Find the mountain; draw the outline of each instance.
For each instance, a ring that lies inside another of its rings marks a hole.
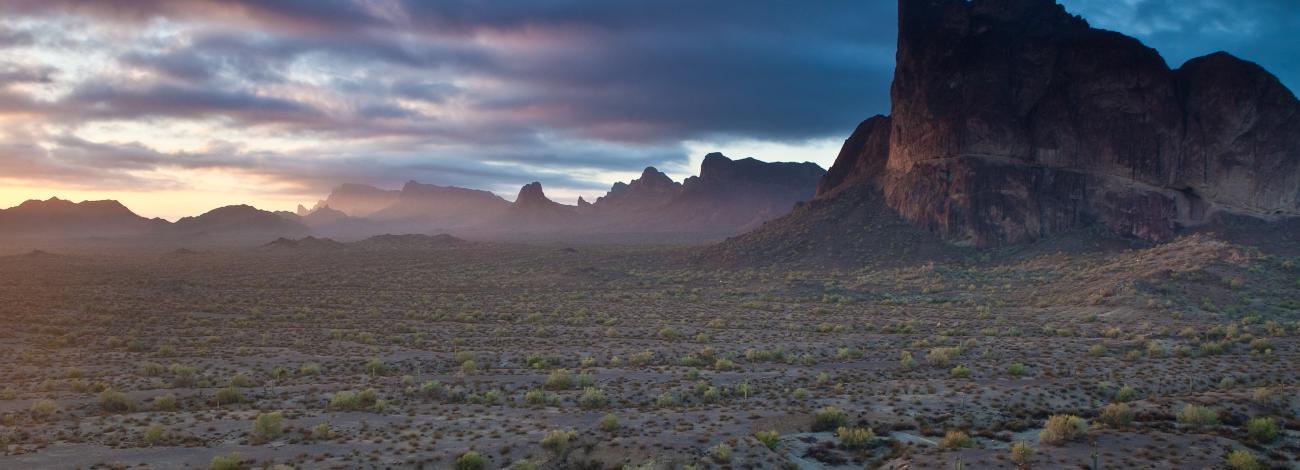
[[[405,184],[392,204],[372,214],[367,218],[381,222],[396,222],[406,230],[418,232],[470,226],[492,219],[502,213],[510,206],[509,202],[490,192],[451,186],[443,186],[423,184],[412,181]]]
[[[704,158],[699,175],[687,178],[682,185],[682,191],[659,210],[658,216],[666,227],[681,230],[716,230],[740,232],[751,229],[766,221],[788,213],[796,202],[808,200],[814,195],[818,182],[826,172],[816,164],[781,162],[769,163],[750,158],[732,160],[719,153],[710,153]]]
[[[260,241],[282,237],[291,238],[305,236],[310,230],[302,223],[272,212],[265,211],[246,205],[233,205],[215,209],[201,215],[179,219],[167,229],[171,235],[183,237],[198,237],[229,241],[255,240]]]
[[[576,207],[557,203],[547,197],[540,182],[533,182],[522,187],[514,201],[498,220],[489,224],[489,228],[501,230],[551,231],[568,232],[580,226],[580,214]]]
[[[9,209],[0,209],[0,236],[15,237],[76,238],[99,237],[114,237],[144,235],[167,226],[167,222],[160,219],[149,219],[139,216],[118,202],[113,200],[74,202],[51,197],[46,201],[30,200]]]
[[[665,174],[653,167],[646,167],[640,177],[627,183],[616,182],[605,196],[600,197],[592,204],[593,210],[606,213],[640,211],[665,205],[682,193],[682,184],[674,181]]]
[[[400,195],[399,191],[382,189],[367,185],[347,183],[333,189],[326,199],[317,202],[311,211],[306,211],[300,206],[298,215],[305,216],[307,212],[313,212],[324,207],[332,208],[354,217],[366,217],[387,207],[396,202]]]
[[[1039,240],[1061,234],[1094,229],[1146,242],[1164,242],[1181,233],[1226,223],[1239,227],[1252,226],[1242,218],[1268,223],[1300,215],[1300,103],[1275,77],[1256,65],[1220,52],[1189,61],[1178,69],[1170,69],[1156,51],[1125,35],[1093,28],[1051,0],[900,0],[897,65],[891,91],[892,115],[869,118],[854,130],[819,186],[810,206],[719,249],[720,253],[762,252],[786,236],[822,241],[824,220],[853,220],[847,208],[875,205],[950,243],[983,248]],[[825,211],[843,210],[842,218]]]

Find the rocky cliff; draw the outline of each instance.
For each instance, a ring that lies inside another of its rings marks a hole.
[[[818,188],[819,197],[829,197],[853,184],[875,184],[901,216],[958,243],[985,246],[1026,241],[1094,223],[1120,234],[1152,241],[1168,240],[1183,228],[1204,224],[1220,212],[1270,219],[1300,215],[1300,102],[1273,76],[1255,64],[1219,52],[1170,69],[1157,52],[1122,34],[1095,29],[1051,0],[900,0],[897,65],[891,92],[893,116],[866,121],[849,140],[836,163]],[[881,141],[883,123],[889,123],[888,144]]]

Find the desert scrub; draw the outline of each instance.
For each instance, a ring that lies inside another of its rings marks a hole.
[[[169,368],[172,375],[172,380],[175,387],[180,388],[186,388],[191,387],[196,383],[198,370],[194,367],[173,363]]]
[[[323,370],[322,366],[319,363],[309,362],[301,365],[299,369],[299,375],[306,376],[313,376],[320,375]]]
[[[1228,467],[1234,470],[1262,470],[1263,466],[1258,461],[1255,455],[1249,451],[1244,449],[1237,449],[1228,453],[1226,457]]]
[[[328,422],[322,422],[312,428],[311,435],[312,439],[317,440],[328,440],[334,438],[335,434],[332,428]]]
[[[593,375],[589,373],[579,373],[574,376],[574,387],[577,388],[584,389],[595,385],[595,379]]]
[[[622,426],[617,416],[611,413],[612,414],[607,414],[601,418],[598,425],[601,430],[607,432],[613,432],[618,430]]]
[[[1028,374],[1028,368],[1024,364],[1020,363],[1013,363],[1007,367],[1007,373],[1012,376],[1016,377],[1020,377],[1024,376]]]
[[[388,368],[385,363],[377,358],[371,358],[365,363],[364,368],[367,374],[373,376],[377,376],[385,374]]]
[[[122,392],[111,389],[107,389],[99,394],[98,401],[101,409],[110,413],[118,413],[129,412],[135,409],[135,403]]]
[[[559,456],[567,452],[570,442],[576,438],[576,432],[571,430],[553,430],[546,433],[543,437],[540,442],[541,447],[555,455]]]
[[[863,428],[842,426],[836,429],[836,435],[839,439],[841,447],[848,449],[860,449],[871,445],[876,439],[874,432],[871,428]]]
[[[243,399],[243,396],[237,388],[231,387],[227,387],[217,391],[215,398],[215,403],[219,406],[242,403]]]
[[[1134,401],[1137,397],[1137,390],[1130,386],[1126,385],[1120,388],[1115,394],[1113,400],[1120,403]]]
[[[48,419],[58,412],[59,407],[55,401],[48,399],[38,399],[32,403],[29,409],[30,414],[34,419],[41,420]]]
[[[953,378],[969,378],[971,375],[971,369],[963,365],[959,365],[950,370],[950,376]]]
[[[1078,416],[1070,415],[1051,415],[1045,423],[1044,428],[1039,435],[1041,443],[1052,445],[1062,445],[1066,443],[1080,438],[1086,433],[1087,427],[1087,422]]]
[[[587,387],[579,399],[579,405],[584,408],[589,409],[594,409],[603,408],[606,404],[606,397],[600,389],[593,387]]]
[[[910,351],[903,351],[900,356],[900,364],[903,368],[908,370],[916,368],[917,362]]]
[[[763,444],[770,450],[776,451],[776,446],[779,441],[780,433],[774,430],[769,430],[767,431],[758,431],[754,436],[757,440]]]
[[[467,451],[456,458],[454,464],[455,470],[484,470],[486,467],[486,460],[478,453],[474,451]]]
[[[1028,463],[1035,453],[1035,449],[1027,442],[1023,441],[1016,441],[1009,446],[1010,460],[1020,468],[1028,468]]]
[[[1178,412],[1176,417],[1178,422],[1182,424],[1199,427],[1206,426],[1210,426],[1218,424],[1218,414],[1213,409],[1203,406],[1191,404],[1187,404]]]
[[[566,369],[557,369],[549,374],[544,384],[545,388],[552,390],[567,390],[573,388],[574,384],[574,380],[571,373]]]
[[[1111,428],[1120,429],[1126,428],[1133,422],[1135,415],[1130,406],[1124,403],[1114,403],[1104,407],[1097,418],[1101,423]]]
[[[161,376],[167,369],[160,363],[146,361],[140,364],[140,374],[145,376],[152,377]]]
[[[944,449],[948,449],[971,448],[975,446],[975,440],[966,433],[958,430],[949,430],[945,435],[940,444],[940,447]]]
[[[1276,421],[1270,417],[1258,417],[1247,420],[1246,427],[1248,435],[1253,439],[1261,443],[1267,443],[1273,441],[1276,437],[1279,431],[1279,427]]]
[[[154,397],[152,404],[154,411],[175,411],[178,407],[178,402],[176,396],[173,394],[170,393],[162,395]]]
[[[736,364],[732,360],[725,358],[718,358],[714,364],[714,369],[720,371],[725,371],[732,370],[736,368]]]
[[[1088,349],[1088,355],[1092,357],[1100,357],[1106,355],[1108,349],[1102,344],[1095,344]]]
[[[720,443],[710,449],[710,456],[716,461],[720,463],[730,463],[733,457],[733,450],[731,446],[725,443]]]
[[[374,407],[379,401],[376,393],[373,388],[368,388],[360,392],[344,391],[335,393],[331,399],[328,407],[335,410],[356,411]]]
[[[816,411],[813,417],[812,432],[818,432],[833,431],[847,424],[848,418],[846,414],[839,408],[832,406],[826,406]]]
[[[258,414],[254,420],[253,426],[251,431],[252,441],[256,444],[260,444],[268,442],[278,438],[283,435],[283,424],[284,418],[281,412],[277,411],[275,412]]]
[[[143,439],[148,446],[153,447],[161,444],[166,441],[166,431],[160,424],[152,424],[143,432]]]
[[[241,467],[242,457],[240,453],[236,452],[232,452],[232,453],[225,455],[214,457],[210,463],[209,468],[211,470],[239,470]]]
[[[242,373],[238,373],[230,378],[229,384],[231,387],[240,388],[248,388],[254,386],[254,382],[246,375]]]
[[[954,347],[937,347],[931,349],[925,356],[926,363],[934,367],[948,367],[951,363],[953,358],[960,354],[960,348]]]

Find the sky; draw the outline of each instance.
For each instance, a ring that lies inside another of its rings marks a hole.
[[[324,197],[330,188],[346,181],[395,188],[408,181],[489,189],[511,200],[521,185],[540,180],[553,199],[571,204],[579,194],[590,200],[653,165],[678,180],[696,173],[701,157],[711,151],[769,161],[812,161],[828,168],[843,140],[863,118],[888,112],[888,88],[894,65],[896,2],[889,0],[818,1],[814,2],[659,0],[644,1],[568,0],[500,2],[476,0],[6,0],[0,3],[0,208],[54,196],[76,200],[118,199],[142,215],[173,219],[229,204],[249,203],[268,210],[288,210]],[[1173,68],[1193,57],[1221,49],[1262,64],[1294,89],[1300,85],[1300,56],[1292,34],[1300,30],[1300,0],[1062,0],[1064,5],[1096,26],[1133,35],[1160,51]]]

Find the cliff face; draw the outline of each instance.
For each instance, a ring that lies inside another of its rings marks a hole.
[[[1275,77],[1256,65],[1221,52],[1193,60],[1173,71],[1154,50],[1118,33],[1094,29],[1050,0],[900,0],[897,66],[891,92],[892,116],[862,123],[817,191],[824,198],[847,184],[865,181],[879,185],[888,203],[905,218],[957,242],[981,246],[1020,242],[1096,222],[1118,233],[1153,241],[1167,240],[1181,228],[1204,223],[1216,210],[1267,218],[1300,215],[1300,103]],[[878,141],[885,123],[890,127],[887,145]]]

